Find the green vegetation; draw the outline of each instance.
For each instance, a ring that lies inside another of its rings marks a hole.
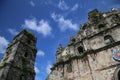
[[[85,22],[87,23],[85,23],[82,25],[81,25],[80,29],[81,31],[86,29],[89,25],[89,23]],[[79,35],[79,32],[78,33]]]
[[[59,58],[58,59],[58,63],[64,62],[64,58],[65,59],[69,60],[76,57],[81,58],[84,56],[84,53],[80,53],[79,55],[68,54]]]
[[[73,57],[73,54],[68,54],[64,57],[68,59],[69,59]]]
[[[102,13],[97,11],[96,9],[94,10],[88,14],[89,18],[92,19],[95,24],[99,24],[98,23],[102,18]]]
[[[50,69],[55,69],[56,66],[60,64],[66,63],[66,62],[71,60],[74,59],[79,59],[85,57],[86,53],[86,52],[82,53],[81,53],[77,55],[69,54],[66,55],[66,56],[59,58],[57,63],[53,64],[53,67]],[[64,61],[64,58],[68,59]]]
[[[90,25],[88,23],[84,23],[83,27],[86,27]]]
[[[69,46],[74,46],[80,42],[72,42],[67,45]]]
[[[84,55],[84,53],[80,53],[77,57],[82,58]]]
[[[8,65],[13,66],[11,67],[19,69],[23,71],[27,71],[30,72],[35,73],[34,69],[27,67],[23,65],[13,65],[10,63],[9,63],[4,62],[0,64],[0,69]]]
[[[34,34],[31,32],[27,30],[26,31],[28,35],[32,35],[34,38]]]
[[[29,38],[33,39],[34,42],[38,41],[37,40],[32,32],[31,32],[27,30],[26,29],[26,34]]]
[[[63,62],[63,60],[64,62],[63,57],[59,57],[61,58],[58,58],[58,62]]]
[[[98,13],[96,10],[88,14],[90,18],[91,17],[95,17]]]
[[[67,45],[69,46],[74,46],[74,42],[72,42]]]

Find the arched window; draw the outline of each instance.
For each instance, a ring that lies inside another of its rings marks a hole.
[[[104,37],[104,40],[105,44],[110,44],[114,42],[113,38],[111,37],[113,36],[108,35]]]
[[[79,48],[78,46],[78,51],[80,54],[84,52],[83,47],[81,45]]]
[[[28,57],[28,52],[25,52],[22,56],[22,60],[21,58],[22,62],[21,64],[24,65],[28,64],[28,61],[26,61]]]

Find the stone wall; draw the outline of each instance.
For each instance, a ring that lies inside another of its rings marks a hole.
[[[120,65],[120,63],[119,62],[114,60],[112,54],[114,50],[120,49],[120,11],[118,10],[113,10],[110,12],[105,12],[105,13],[97,11],[98,10],[94,10],[89,13],[89,20],[85,24],[81,26],[80,31],[73,37],[71,39],[67,46],[58,54],[56,55],[57,59],[56,63],[55,63],[51,69],[51,72],[48,77],[47,80],[114,80],[116,72],[115,72],[117,67],[118,68]],[[116,78],[115,80],[117,80]]]
[[[88,55],[81,59],[72,59],[72,60],[62,64],[60,64],[57,66],[56,67],[53,71],[52,69],[52,72],[51,72],[48,80],[111,80],[113,78],[114,72],[118,65],[120,65],[120,63],[116,61],[112,58],[112,53],[114,49],[118,49],[120,48],[120,44],[119,46],[116,46],[105,50],[100,52],[88,54]],[[69,69],[72,68],[72,71],[70,72],[66,69]],[[70,63],[71,65],[71,66],[69,65]]]
[[[18,34],[9,45],[7,49],[6,50],[5,54],[0,64],[0,80],[34,80],[35,76],[35,72],[34,67],[36,55],[37,50],[36,47],[36,39],[34,35],[30,32],[26,30],[24,30]]]

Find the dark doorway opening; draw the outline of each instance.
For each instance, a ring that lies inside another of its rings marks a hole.
[[[81,47],[78,47],[78,51],[80,54],[84,52],[83,47],[79,46]]]

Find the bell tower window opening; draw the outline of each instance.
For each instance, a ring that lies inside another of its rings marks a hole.
[[[28,52],[25,52],[24,57],[28,57]]]
[[[25,76],[23,75],[21,75],[20,78],[20,80],[25,80]]]
[[[105,44],[110,44],[114,42],[114,41],[111,35],[108,35],[104,37],[104,40]]]
[[[82,54],[84,51],[82,46],[81,46],[77,48],[79,49],[78,50],[79,54]]]
[[[27,40],[27,43],[30,44],[31,44],[31,40]]]

